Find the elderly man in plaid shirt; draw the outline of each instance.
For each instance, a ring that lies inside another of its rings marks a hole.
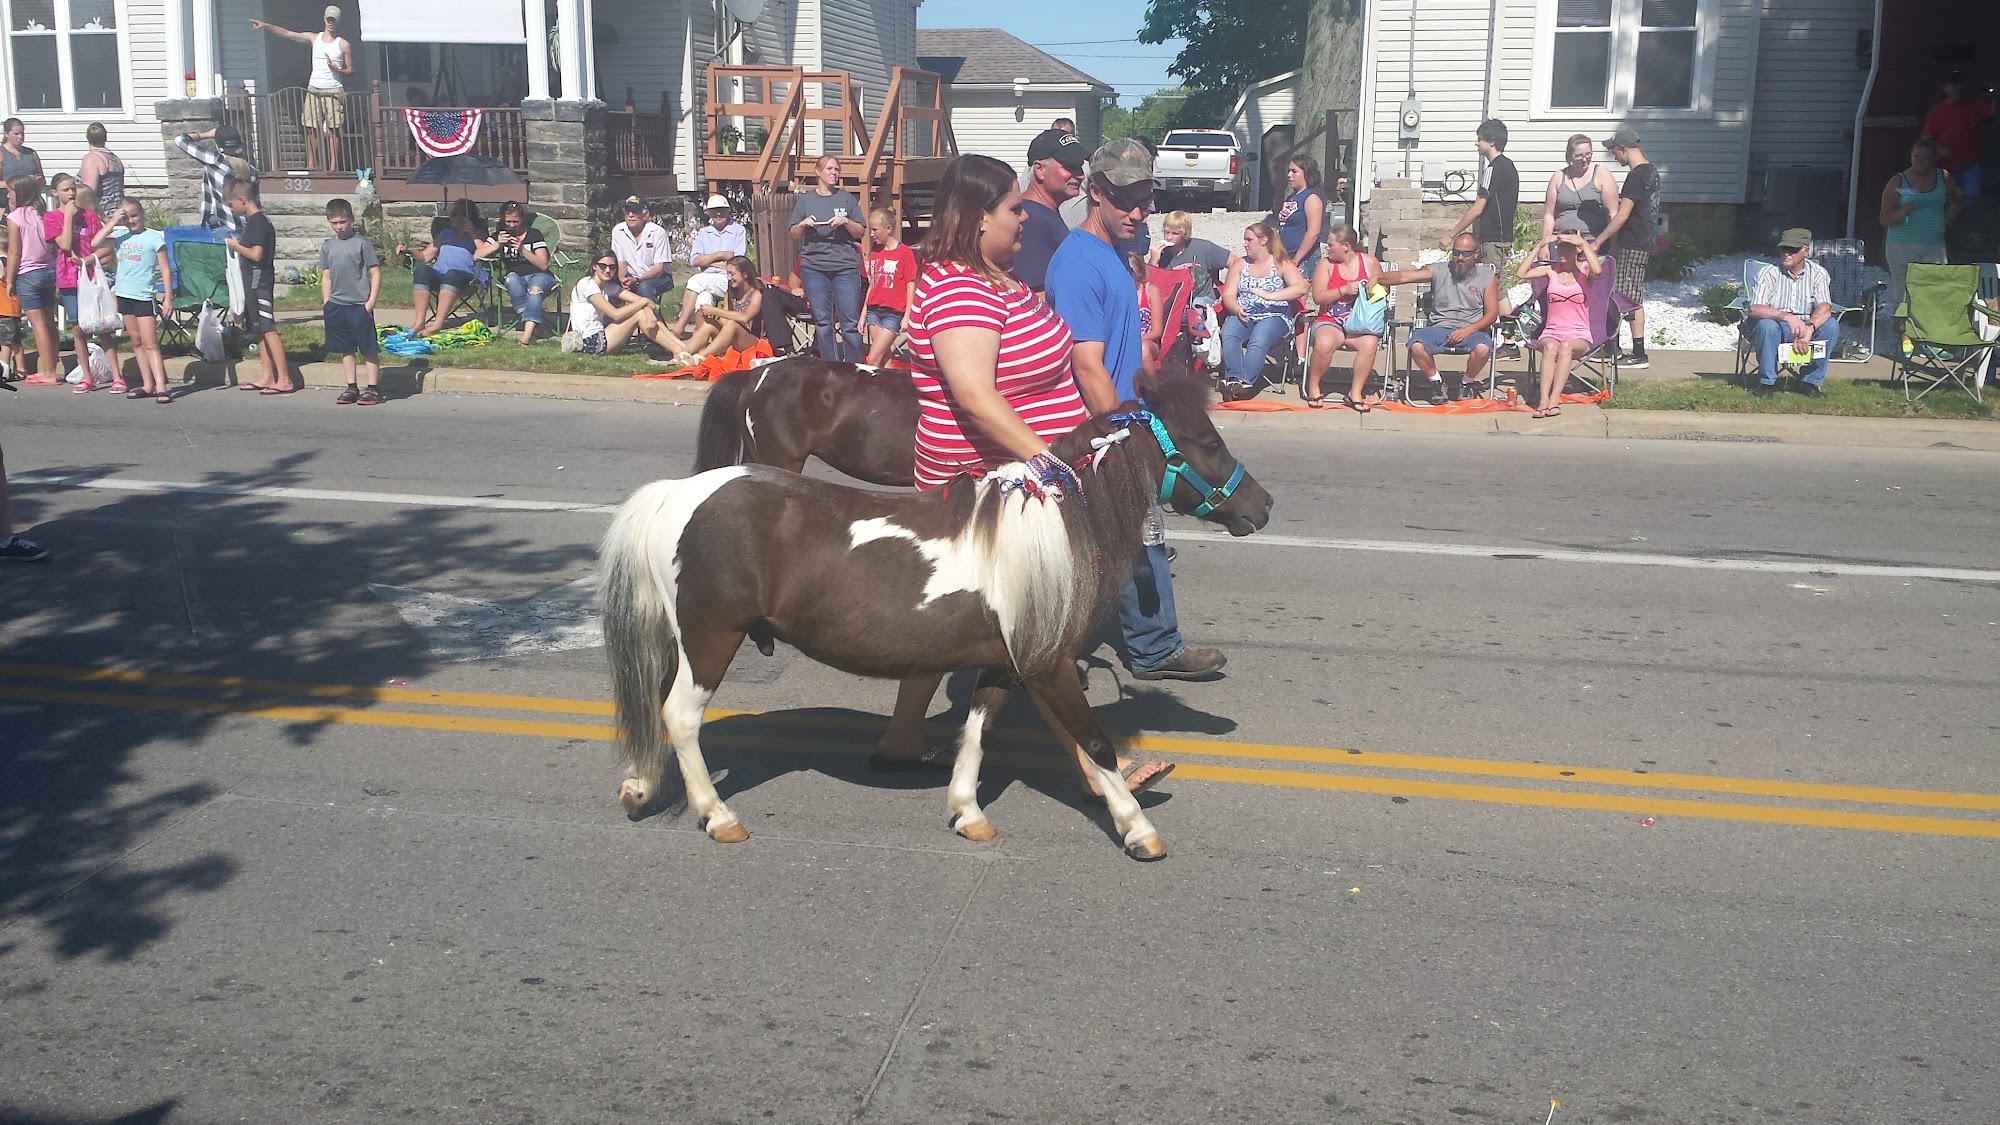
[[[1839,327],[1830,299],[1830,279],[1825,269],[1809,258],[1813,233],[1800,227],[1784,230],[1777,241],[1778,265],[1763,265],[1750,280],[1750,302],[1747,312],[1759,363],[1760,382],[1752,391],[1758,398],[1775,394],[1781,345],[1791,345],[1811,358],[1802,368],[1797,392],[1808,397],[1824,397],[1821,388],[1829,358],[1838,343]]]

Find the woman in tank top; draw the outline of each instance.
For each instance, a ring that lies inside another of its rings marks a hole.
[[[1597,277],[1603,269],[1600,259],[1574,223],[1559,232],[1551,249],[1551,259],[1532,263],[1517,275],[1522,282],[1546,277],[1546,307],[1544,326],[1536,341],[1541,354],[1540,398],[1532,416],[1538,419],[1560,415],[1559,397],[1575,362],[1593,347],[1585,279]]]
[[[1932,138],[1922,136],[1911,146],[1909,167],[1889,180],[1882,192],[1879,219],[1885,229],[1885,260],[1893,283],[1892,308],[1900,307],[1905,299],[1907,267],[1914,262],[1946,264],[1946,227],[1955,221],[1964,204],[1960,187],[1938,163],[1938,146]]]
[[[1237,394],[1246,393],[1258,383],[1266,356],[1283,339],[1290,320],[1292,301],[1307,296],[1309,287],[1271,225],[1259,222],[1245,229],[1243,255],[1231,259],[1222,296],[1228,319],[1221,325],[1221,334],[1225,383]]]
[[[1577,134],[1569,137],[1566,164],[1551,177],[1546,192],[1542,218],[1541,243],[1547,244],[1565,224],[1573,223],[1593,240],[1609,225],[1612,207],[1618,198],[1618,187],[1607,165],[1593,161],[1594,145],[1589,136]]]
[[[1325,255],[1313,273],[1312,300],[1321,310],[1311,324],[1305,400],[1309,408],[1323,406],[1322,378],[1337,351],[1346,347],[1354,352],[1347,404],[1358,412],[1366,413],[1373,407],[1364,398],[1365,381],[1373,368],[1381,337],[1367,333],[1348,333],[1347,319],[1367,283],[1381,273],[1380,263],[1358,247],[1358,235],[1350,225],[1342,224],[1331,229],[1325,241]]]

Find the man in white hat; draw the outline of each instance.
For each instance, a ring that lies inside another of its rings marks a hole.
[[[307,170],[340,171],[340,133],[344,125],[344,77],[353,74],[353,56],[348,41],[338,35],[338,25],[342,14],[339,7],[330,5],[323,10],[322,28],[316,33],[297,32],[257,19],[250,20],[253,27],[308,46],[311,56],[311,70],[301,114],[301,124],[308,133],[306,148]],[[319,133],[318,145],[310,134]],[[324,168],[320,163],[323,148]]]
[[[671,330],[678,335],[685,335],[695,309],[717,304],[726,296],[729,282],[723,265],[733,257],[747,256],[747,233],[743,225],[733,220],[731,203],[723,196],[715,193],[709,197],[704,206],[710,223],[693,236],[689,262],[697,270],[687,281],[678,317]]]

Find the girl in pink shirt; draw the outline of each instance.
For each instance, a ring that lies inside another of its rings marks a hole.
[[[75,355],[82,375],[74,388],[74,393],[86,393],[97,388],[88,363],[90,338],[79,325],[79,272],[85,259],[93,260],[97,269],[102,269],[102,260],[95,258],[91,248],[103,224],[93,205],[94,199],[90,190],[67,173],[58,173],[49,184],[59,208],[43,215],[43,232],[55,255],[55,277],[59,302],[72,329]],[[123,393],[126,389],[121,379],[113,379],[109,388],[115,393]],[[99,346],[109,346],[109,334],[99,334]]]
[[[1538,338],[1542,357],[1540,397],[1532,416],[1538,419],[1560,415],[1560,393],[1576,360],[1591,351],[1593,334],[1590,327],[1585,279],[1597,277],[1603,266],[1591,246],[1575,228],[1567,228],[1557,234],[1552,246],[1554,258],[1532,264],[1517,275],[1521,281],[1547,277],[1545,326]]]

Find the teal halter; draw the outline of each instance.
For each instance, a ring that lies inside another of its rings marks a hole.
[[[1188,514],[1205,516],[1230,498],[1246,475],[1245,465],[1238,459],[1227,482],[1218,488],[1212,487],[1189,465],[1159,420],[1140,398],[1138,411],[1113,413],[1108,420],[1116,426],[1140,422],[1146,423],[1165,458],[1166,466],[1161,482],[1158,504],[1167,505],[1178,480],[1183,479],[1205,500]]]

